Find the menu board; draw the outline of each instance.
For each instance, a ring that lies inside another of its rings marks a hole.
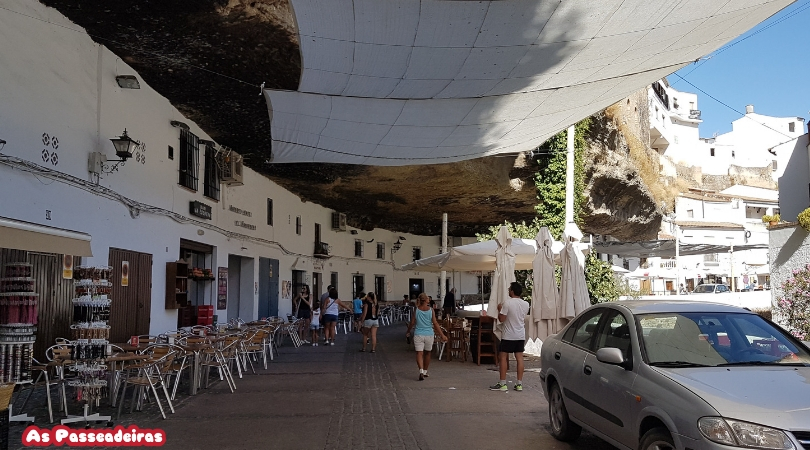
[[[222,310],[227,308],[228,275],[228,267],[219,267],[218,270],[217,295],[217,309]]]

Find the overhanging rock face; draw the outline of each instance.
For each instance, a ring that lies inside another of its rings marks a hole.
[[[445,163],[499,154],[531,150],[556,132],[612,104],[640,88],[713,51],[792,2],[788,0],[742,0],[726,1],[697,0],[511,1],[460,1],[290,0],[297,20],[302,60],[302,75],[298,91],[266,90],[273,140],[272,162],[320,162],[375,165],[409,165]]]

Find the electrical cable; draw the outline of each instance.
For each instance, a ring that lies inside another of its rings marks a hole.
[[[226,230],[215,225],[193,219],[172,211],[140,202],[122,195],[111,189],[62,172],[57,171],[17,157],[0,153],[0,164],[28,173],[36,177],[45,177],[107,199],[120,202],[129,209],[131,217],[135,219],[140,213],[144,212],[169,218],[180,224],[198,226],[218,233],[232,239],[253,242],[278,248],[284,255],[303,257],[312,257],[312,255],[298,253],[288,250],[279,242],[267,239],[255,237]],[[336,259],[346,261],[359,261],[368,262],[365,259],[339,256],[332,256]],[[396,270],[400,270],[392,261],[377,261],[391,266]]]

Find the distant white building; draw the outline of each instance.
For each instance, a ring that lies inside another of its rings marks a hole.
[[[744,116],[732,122],[732,131],[719,135],[712,139],[704,139],[694,159],[694,164],[702,167],[703,173],[718,175],[727,174],[727,168],[732,165],[747,167],[762,167],[771,166],[774,182],[783,175],[786,166],[792,155],[793,145],[782,146],[793,142],[805,133],[805,120],[799,117],[773,117],[754,113],[754,105],[748,105]],[[775,147],[782,147],[780,152],[775,151]]]
[[[648,95],[650,126],[650,146],[661,155],[666,155],[675,161],[683,160],[688,161],[696,143],[700,141],[698,127],[701,122],[701,113],[698,108],[697,95],[692,93],[678,91],[670,86],[665,78],[652,84],[648,89]]]

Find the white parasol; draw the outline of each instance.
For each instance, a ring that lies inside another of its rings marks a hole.
[[[528,333],[527,338],[531,339],[544,338],[559,331],[558,326],[558,305],[560,301],[560,295],[555,276],[555,267],[552,246],[554,241],[547,227],[542,227],[535,238],[537,243],[537,252],[533,264],[533,283],[531,315],[527,329]]]
[[[580,250],[577,242],[582,236],[574,224],[569,224],[563,234],[564,248],[561,254],[562,268],[562,279],[560,292],[559,317],[570,320],[590,306],[590,302],[584,272],[584,253]]]
[[[508,296],[508,289],[510,284],[515,281],[515,254],[512,252],[511,245],[512,238],[507,227],[502,226],[497,234],[495,239],[498,245],[498,247],[495,253],[496,259],[496,263],[487,314],[495,319],[495,328],[494,333],[500,340],[501,332],[497,318],[498,314],[497,306],[505,301]]]

